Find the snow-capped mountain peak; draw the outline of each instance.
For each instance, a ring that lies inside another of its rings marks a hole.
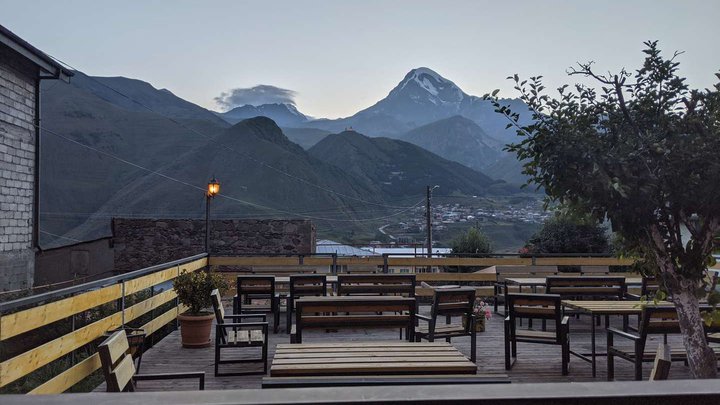
[[[466,95],[460,88],[451,81],[443,77],[431,69],[424,67],[420,67],[410,71],[396,88],[391,91],[390,96],[398,96],[403,93],[408,92],[410,93],[409,97],[414,100],[419,101],[420,95],[416,94],[418,89],[430,94],[428,100],[434,104],[453,102],[461,102]]]

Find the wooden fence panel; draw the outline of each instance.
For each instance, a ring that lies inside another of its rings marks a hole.
[[[0,340],[5,340],[9,338],[51,323],[66,318],[78,313],[98,306],[114,300],[120,298],[122,294],[122,289],[120,284],[116,284],[107,287],[77,295],[36,307],[10,314],[4,315],[0,318]]]

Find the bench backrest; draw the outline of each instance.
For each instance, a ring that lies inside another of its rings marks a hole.
[[[642,278],[641,287],[641,296],[647,297],[651,297],[655,296],[660,289],[660,285],[659,280],[655,277],[650,276]]]
[[[429,325],[430,330],[434,332],[438,318],[447,317],[459,316],[469,320],[473,313],[476,296],[475,288],[463,287],[443,290],[439,289],[435,289],[433,296],[433,300],[431,308],[431,319]],[[469,333],[472,322],[464,322],[465,333]]]
[[[98,350],[101,362],[101,367],[105,376],[107,389],[108,392],[134,391],[134,385],[131,378],[135,375],[135,366],[129,350],[129,344],[125,330],[121,330],[114,333],[98,346]]]
[[[345,266],[338,266],[338,274],[376,274],[381,272],[381,268],[375,265],[349,265]]]
[[[270,298],[275,296],[275,280],[273,276],[251,275],[242,275],[237,277],[237,290],[238,300],[242,296],[254,298]]]
[[[214,289],[211,293],[211,300],[213,308],[213,311],[215,315],[217,324],[219,325],[224,324],[225,312],[224,308],[222,304],[221,296],[218,289]],[[219,328],[223,335],[220,338],[223,344],[227,342],[227,328]]]
[[[561,296],[557,294],[521,294],[507,293],[506,298],[507,302],[510,331],[511,336],[515,337],[516,323],[516,319],[534,319],[555,320],[555,330],[557,334],[557,341],[560,341],[562,314]]]
[[[604,275],[610,274],[610,270],[609,266],[588,265],[580,266],[580,271],[582,275],[601,275],[606,274]]]
[[[366,327],[379,328],[406,328],[413,327],[415,315],[415,299],[405,297],[395,297],[391,300],[381,300],[370,297],[365,298],[357,297],[339,297],[330,301],[318,300],[300,300],[296,302],[296,336],[301,339],[302,329],[349,328],[362,328]]]
[[[506,266],[495,266],[496,273],[498,282],[502,282],[507,278],[521,278],[544,277],[550,275],[558,274],[558,266],[536,266],[508,265]]]
[[[625,299],[627,290],[625,277],[587,276],[572,277],[560,276],[550,276],[546,278],[546,292],[549,294],[557,294],[565,297],[588,298],[602,298]]]
[[[645,306],[642,310],[638,332],[641,339],[641,345],[644,349],[648,335],[669,334],[677,334],[681,333],[677,312],[675,306],[662,306],[658,307],[652,306]],[[720,324],[713,324],[709,326],[704,325],[706,333],[720,332]],[[713,310],[710,306],[704,306],[700,308],[701,314]]]
[[[375,274],[371,275],[338,275],[338,280],[337,295],[405,295],[411,297],[415,296],[416,279],[414,274],[392,275],[394,274]]]
[[[295,299],[304,296],[323,296],[327,295],[327,281],[325,275],[292,275],[289,279],[289,295],[290,299]]]
[[[252,273],[260,275],[279,275],[286,276],[294,274],[314,274],[318,273],[317,267],[309,266],[252,266]]]

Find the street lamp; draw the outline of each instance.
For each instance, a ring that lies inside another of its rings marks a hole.
[[[205,243],[205,251],[209,256],[209,245],[210,231],[209,214],[209,210],[210,202],[213,197],[219,193],[220,189],[220,185],[213,175],[212,180],[208,183],[206,195],[206,211],[205,220],[206,224]]]

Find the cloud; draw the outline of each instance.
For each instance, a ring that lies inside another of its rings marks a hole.
[[[295,105],[295,100],[296,92],[292,90],[277,87],[269,85],[260,85],[250,88],[235,88],[222,93],[213,100],[222,108],[229,110],[236,107],[249,104],[256,106],[264,104],[277,103],[283,103]]]

